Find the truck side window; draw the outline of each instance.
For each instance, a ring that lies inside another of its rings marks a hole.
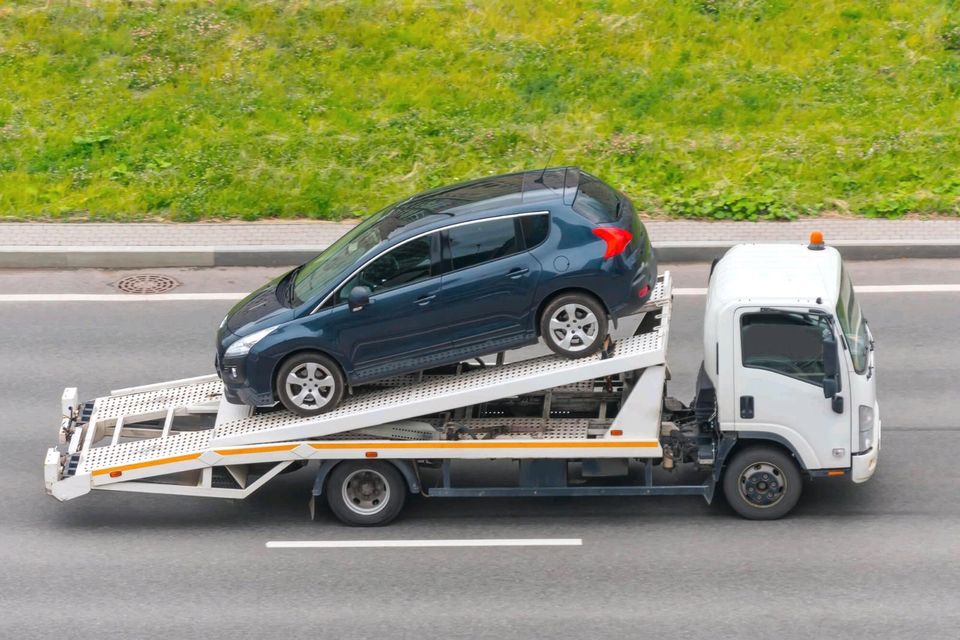
[[[831,329],[825,321],[818,317],[806,314],[777,312],[773,313],[760,312],[743,315],[741,321],[741,337],[742,363],[744,367],[762,369],[821,386],[824,375],[822,340],[825,334],[830,335]]]

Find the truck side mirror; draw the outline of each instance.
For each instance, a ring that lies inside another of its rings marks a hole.
[[[835,397],[841,391],[841,385],[839,371],[839,365],[836,339],[831,334],[824,337],[822,343],[822,355],[824,368],[823,387],[824,397],[830,399]]]
[[[359,311],[370,303],[371,290],[368,287],[359,285],[352,288],[349,294],[348,301],[349,308],[353,311]]]

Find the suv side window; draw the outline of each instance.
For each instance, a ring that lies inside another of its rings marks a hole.
[[[531,249],[540,244],[546,239],[549,234],[550,224],[549,214],[538,214],[536,215],[527,215],[518,217],[522,230],[526,249]]]
[[[513,217],[507,218],[492,219],[450,228],[447,233],[451,269],[456,270],[472,266],[514,254],[521,250],[521,243],[517,235],[517,226]]]
[[[374,294],[423,280],[432,276],[434,272],[432,246],[436,233],[423,237],[417,238],[398,246],[375,259],[345,283],[338,292],[337,301],[343,301],[347,299],[351,290],[357,286],[366,286]]]
[[[824,372],[822,345],[824,336],[833,334],[829,325],[823,317],[803,313],[762,312],[742,315],[741,321],[742,366],[767,370],[822,387]]]

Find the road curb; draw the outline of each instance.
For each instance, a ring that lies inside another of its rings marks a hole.
[[[302,264],[326,247],[322,245],[248,245],[244,246],[95,246],[75,247],[53,246],[0,246],[0,268],[34,269],[39,268],[86,268],[131,269],[173,267],[284,266]],[[838,241],[830,243],[848,260],[886,260],[906,258],[920,259],[935,258],[945,259],[960,258],[960,240],[910,241],[880,240]],[[738,242],[729,241],[654,242],[654,249],[660,263],[687,263],[710,262]]]

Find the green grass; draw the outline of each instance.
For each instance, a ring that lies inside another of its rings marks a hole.
[[[960,197],[960,4],[957,0],[859,1],[726,0],[393,2],[388,0],[324,2],[94,2],[56,0],[48,9],[43,2],[13,2],[0,7],[0,216],[16,218],[171,219],[294,217],[330,219],[359,215],[425,188],[488,174],[555,164],[577,164],[625,190],[648,212],[716,218],[780,218],[829,210],[892,218],[912,212],[958,214]]]

